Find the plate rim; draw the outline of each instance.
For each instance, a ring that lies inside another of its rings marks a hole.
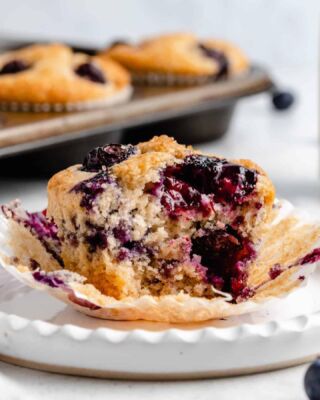
[[[36,334],[47,337],[60,334],[68,337],[73,340],[81,341],[91,339],[93,335],[109,343],[122,343],[128,340],[131,342],[158,343],[164,342],[171,343],[181,342],[186,343],[195,343],[200,342],[203,336],[209,336],[211,340],[215,341],[234,342],[241,338],[248,337],[252,338],[267,339],[282,333],[302,333],[312,325],[314,327],[320,327],[320,310],[307,314],[300,314],[294,317],[284,320],[272,320],[261,323],[252,323],[246,322],[236,326],[226,327],[202,326],[195,326],[194,329],[182,329],[188,324],[182,324],[181,328],[178,324],[164,329],[160,331],[154,331],[141,328],[134,328],[131,330],[113,329],[110,327],[99,327],[92,329],[75,325],[71,323],[67,324],[59,325],[39,319],[30,319],[11,313],[0,311],[0,332],[3,325],[7,325],[12,331],[19,332],[28,329],[32,329]],[[88,319],[93,317],[86,316]]]

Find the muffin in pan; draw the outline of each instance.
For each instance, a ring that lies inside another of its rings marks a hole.
[[[74,53],[71,48],[62,44],[47,44],[43,45],[34,45],[14,51],[4,53],[0,55],[0,101],[4,109],[43,111],[61,111],[94,107],[100,105],[111,104],[127,100],[131,94],[130,75],[122,66],[110,59],[91,56],[81,53]]]
[[[274,188],[270,180],[260,167],[248,160],[229,160],[216,156],[203,154],[175,142],[172,138],[161,136],[137,145],[107,145],[90,151],[81,165],[75,165],[53,176],[48,185],[48,207],[45,213],[27,213],[16,204],[1,207],[5,218],[0,221],[0,244],[6,241],[12,251],[10,258],[0,253],[0,260],[9,271],[31,286],[45,290],[71,304],[81,311],[100,318],[121,319],[139,319],[176,322],[191,322],[224,317],[249,311],[267,298],[283,296],[301,284],[309,270],[305,265],[314,264],[320,257],[319,243],[320,233],[319,224],[306,222],[274,201]]]
[[[249,68],[249,63],[247,58],[241,50],[234,45],[224,40],[210,39],[199,39],[195,35],[188,33],[177,33],[159,36],[143,41],[136,45],[132,45],[120,42],[113,45],[109,48],[105,50],[104,54],[120,63],[131,71],[134,81],[138,83],[146,83],[162,85],[184,85],[202,83],[219,80],[243,73]]]

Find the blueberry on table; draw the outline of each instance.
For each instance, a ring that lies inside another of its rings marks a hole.
[[[281,111],[286,110],[290,108],[294,102],[294,97],[292,93],[284,91],[276,90],[272,92],[272,102],[275,109]]]
[[[317,358],[309,367],[306,372],[304,380],[304,384],[305,390],[310,400],[320,400],[320,358]]]

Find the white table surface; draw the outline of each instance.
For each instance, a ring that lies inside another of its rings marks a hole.
[[[298,95],[298,102],[292,110],[282,113],[276,113],[271,109],[269,98],[264,95],[243,101],[239,106],[231,128],[227,136],[220,141],[200,145],[202,149],[235,158],[251,158],[261,165],[270,175],[275,183],[280,197],[287,197],[298,206],[320,216],[318,172],[317,111],[316,75],[307,70],[293,71],[279,71],[279,81],[294,89]],[[279,399],[305,399],[302,383],[306,366],[290,368],[285,370],[242,377],[223,379],[174,382],[151,382],[113,381],[63,376],[30,370],[9,365],[0,362],[0,399],[8,400],[67,399],[74,398],[78,400],[92,398],[99,399],[118,400],[130,398],[134,400],[147,398],[152,399],[229,399],[234,398],[250,400]],[[45,180],[28,180],[0,178],[0,204],[19,197],[27,209],[34,210],[44,208],[46,203]]]

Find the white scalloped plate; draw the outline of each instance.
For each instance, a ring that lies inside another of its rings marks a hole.
[[[227,376],[275,369],[305,362],[315,357],[320,350],[320,271],[315,272],[306,286],[290,294],[287,298],[267,303],[257,312],[224,320],[188,325],[169,325],[162,323],[105,321],[83,315],[43,292],[31,290],[23,286],[2,270],[0,276],[0,360],[28,367],[62,373],[101,377],[144,379],[159,379],[196,378],[216,376]]]

